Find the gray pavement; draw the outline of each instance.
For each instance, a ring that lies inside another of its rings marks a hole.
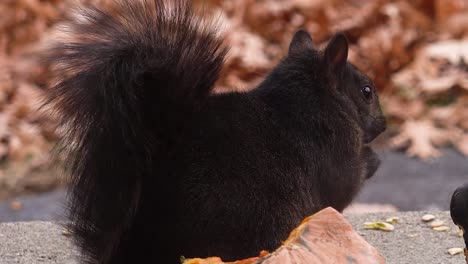
[[[22,208],[18,210],[13,210],[10,205],[13,200],[8,200],[4,202],[0,202],[0,222],[33,221],[52,221],[65,220],[64,207],[66,196],[64,189],[46,193],[38,195],[31,195],[23,196],[13,199],[21,204]]]
[[[79,262],[74,261],[76,255],[69,240],[63,234],[62,230],[59,225],[48,222],[18,222],[14,223],[6,223],[0,224],[0,264],[74,264]]]
[[[453,256],[447,253],[447,249],[456,247],[463,248],[464,244],[463,239],[457,235],[458,228],[452,222],[447,211],[434,211],[429,213],[434,215],[439,219],[444,221],[446,225],[450,227],[450,230],[442,232],[433,230],[427,223],[421,221],[421,217],[425,214],[430,212],[424,211],[417,212],[381,213],[376,214],[348,215],[346,217],[352,224],[355,229],[364,239],[377,248],[388,264],[466,264],[463,254]],[[391,232],[364,229],[363,223],[369,221],[384,221],[388,218],[394,216],[399,217],[399,223],[394,224],[395,230]]]
[[[454,247],[464,247],[463,240],[456,235],[457,228],[452,223],[447,212],[436,211],[432,213],[439,219],[443,220],[451,229],[445,232],[435,231],[421,221],[421,216],[428,212],[409,212],[351,215],[345,215],[359,234],[371,244],[375,246],[389,264],[461,264],[465,263],[463,254],[452,256],[447,253],[448,249]],[[76,253],[71,244],[68,237],[64,235],[59,225],[46,222],[18,222],[0,224],[0,264],[76,264]],[[395,224],[395,230],[390,232],[363,229],[363,223],[367,221],[381,221],[391,216],[399,217],[400,222]]]
[[[379,151],[382,162],[380,167],[374,176],[366,184],[357,198],[355,202],[368,203],[375,203],[394,204],[399,210],[406,211],[433,210],[448,210],[450,199],[454,190],[461,185],[468,182],[468,158],[456,151],[451,149],[445,149],[442,157],[427,162],[412,158],[407,157],[404,153],[392,151]]]

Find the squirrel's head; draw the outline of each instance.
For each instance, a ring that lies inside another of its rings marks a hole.
[[[348,41],[344,34],[340,33],[336,34],[322,51],[317,50],[310,35],[305,30],[298,30],[294,36],[290,44],[288,57],[292,57],[296,59],[304,59],[305,64],[309,64],[313,68],[322,87],[340,98],[343,103],[351,105],[358,117],[358,121],[364,132],[364,142],[369,143],[386,129],[386,122],[381,109],[376,87],[373,81],[348,61]]]

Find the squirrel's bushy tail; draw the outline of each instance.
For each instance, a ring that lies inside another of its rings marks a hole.
[[[148,0],[120,1],[109,9],[94,7],[78,9],[65,25],[46,55],[56,82],[46,92],[47,98],[46,105],[52,106],[65,130],[63,146],[67,159],[66,165],[71,175],[69,209],[70,227],[78,245],[90,263],[114,263],[114,254],[138,210],[143,180],[147,177],[159,177],[151,174],[155,159],[170,147],[171,141],[186,117],[205,101],[218,78],[226,52],[213,24],[195,16],[190,0]],[[155,186],[156,191],[161,191],[160,186]],[[159,210],[155,204],[155,211]]]

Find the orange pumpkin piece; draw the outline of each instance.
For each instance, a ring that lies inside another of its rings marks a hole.
[[[257,257],[231,262],[222,262],[221,258],[215,257],[204,259],[188,259],[182,264],[272,264],[307,264],[312,263],[316,264],[347,263],[374,264],[386,263],[377,250],[354,231],[352,227],[339,212],[332,208],[328,207],[315,214],[304,219],[300,225],[291,232],[289,238],[274,252],[269,254],[265,250]]]
[[[261,251],[261,252],[258,257],[254,257],[242,260],[240,260],[233,262],[223,262],[221,258],[217,257],[212,257],[204,259],[198,258],[192,259],[188,259],[182,263],[185,264],[252,264],[254,263],[263,257],[269,254],[269,252],[267,251]]]

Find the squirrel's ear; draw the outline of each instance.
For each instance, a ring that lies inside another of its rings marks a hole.
[[[346,65],[348,54],[348,41],[343,33],[337,33],[330,41],[325,50],[325,61],[330,68],[330,69],[334,71],[342,69]]]
[[[315,47],[312,40],[311,36],[304,30],[300,30],[295,33],[295,34],[291,42],[289,49],[289,55],[296,54],[300,53],[307,50],[313,50]]]

